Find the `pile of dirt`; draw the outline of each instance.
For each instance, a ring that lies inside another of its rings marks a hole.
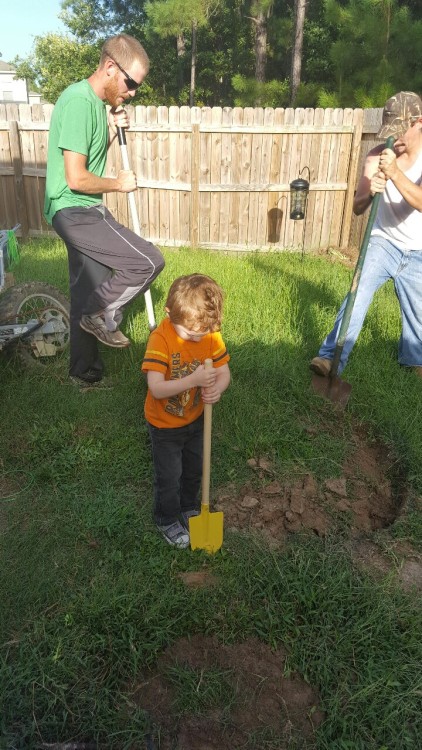
[[[292,746],[292,740],[296,740],[295,747],[310,748],[314,746],[313,737],[315,730],[323,721],[324,715],[319,706],[319,697],[316,691],[296,673],[285,674],[286,654],[282,649],[274,651],[256,639],[249,639],[233,646],[221,644],[216,637],[196,636],[190,639],[180,639],[161,654],[155,671],[144,675],[133,691],[133,700],[148,713],[156,725],[160,726],[160,750],[175,748],[186,750],[233,750],[246,747],[264,748],[270,736],[274,746],[281,750]],[[208,670],[220,670],[228,686],[229,702],[222,706],[215,703],[197,713],[189,711],[178,717],[175,708],[177,696],[175,687],[170,678],[172,668],[191,670],[196,676],[198,693],[205,682]],[[254,745],[247,745],[252,739]]]
[[[274,468],[267,458],[251,458],[248,462],[259,480],[247,484],[237,491],[231,486],[223,488],[217,495],[215,509],[224,511],[225,529],[248,530],[259,530],[273,546],[282,544],[290,533],[309,531],[322,536],[339,528],[349,528],[352,535],[376,530],[390,526],[396,519],[406,500],[407,494],[406,485],[399,481],[392,468],[397,465],[384,444],[369,440],[364,428],[358,427],[354,432],[351,451],[345,459],[339,476],[334,476],[319,483],[311,473],[297,474],[295,478],[281,482],[275,477]]]

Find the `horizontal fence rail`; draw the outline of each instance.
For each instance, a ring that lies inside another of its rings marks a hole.
[[[314,251],[360,245],[367,217],[355,217],[352,212],[354,191],[368,150],[376,143],[375,136],[381,121],[382,109],[314,109],[147,107],[129,107],[131,126],[127,134],[129,162],[137,177],[136,199],[142,235],[156,244],[238,250],[275,250],[304,248]],[[23,236],[38,236],[50,231],[42,216],[45,185],[47,147],[52,105],[28,105],[2,104],[0,110],[0,228],[9,228],[20,222]],[[310,187],[305,221],[294,221],[289,218],[290,182],[301,174],[307,178],[310,174]],[[126,194],[109,193],[104,200],[118,221],[131,225]],[[121,167],[121,155],[116,138],[109,147],[106,175],[116,175]]]

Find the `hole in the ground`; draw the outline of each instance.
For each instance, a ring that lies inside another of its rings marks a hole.
[[[331,531],[343,530],[353,534],[361,532],[370,533],[393,524],[405,503],[408,492],[404,467],[381,442],[370,439],[367,432],[361,425],[354,429],[351,450],[344,460],[340,474],[320,482],[310,473],[298,473],[288,480],[279,481],[270,460],[261,457],[257,459],[251,458],[249,463],[259,480],[246,485],[239,490],[229,486],[222,489],[218,495],[215,509],[224,511],[225,529],[248,530],[259,530],[271,543],[280,544],[291,533],[310,531],[322,536]]]

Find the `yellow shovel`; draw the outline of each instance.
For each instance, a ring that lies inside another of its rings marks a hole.
[[[204,404],[204,427],[203,450],[202,492],[201,509],[201,513],[197,516],[189,517],[189,522],[190,544],[192,549],[202,549],[210,553],[214,553],[221,548],[223,541],[223,512],[214,512],[210,513],[209,506],[211,449],[212,408],[212,404]],[[213,364],[212,359],[206,359],[204,363],[205,368],[212,368]]]

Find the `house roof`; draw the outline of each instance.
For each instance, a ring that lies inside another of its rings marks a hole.
[[[15,67],[11,65],[10,64],[0,60],[0,71],[14,71],[15,69]]]

